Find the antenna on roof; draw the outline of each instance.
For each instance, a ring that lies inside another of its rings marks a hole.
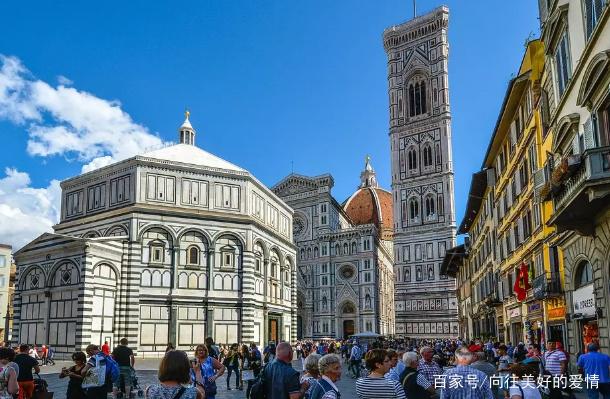
[[[417,16],[416,0],[413,0],[413,11],[414,17],[412,18],[416,18]]]
[[[295,173],[294,172],[294,161],[291,160],[291,174]]]

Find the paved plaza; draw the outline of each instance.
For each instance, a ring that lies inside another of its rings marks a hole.
[[[54,392],[54,399],[65,399],[68,379],[59,379],[59,373],[62,367],[70,367],[73,362],[63,361],[58,361],[55,366],[43,366],[41,370],[41,377],[47,381],[49,385],[49,391]],[[144,389],[148,385],[158,382],[157,377],[157,369],[160,359],[136,359],[136,368],[140,386]],[[226,391],[226,380],[227,372],[218,381],[218,399],[241,399],[245,398],[245,389],[242,391],[234,389],[235,380],[233,376],[231,382],[231,391]],[[355,381],[347,375],[347,365],[344,365],[344,378],[337,384],[339,388],[343,398],[349,399],[356,398]],[[292,365],[296,370],[301,370],[301,362],[295,360]]]
[[[41,377],[47,381],[49,385],[49,391],[54,392],[54,399],[66,399],[67,379],[58,379],[59,373],[62,367],[70,367],[73,363],[66,361],[58,361],[55,366],[43,366],[41,372]],[[140,386],[144,389],[149,385],[157,383],[157,369],[160,359],[136,359],[137,372]],[[347,363],[343,368],[343,377],[337,384],[340,390],[342,398],[347,399],[356,399],[355,379],[351,378],[347,370]],[[234,389],[234,376],[231,382],[232,391],[227,391],[226,386],[226,372],[218,381],[218,399],[241,399],[245,398],[245,388],[243,391]],[[295,360],[292,365],[296,370],[301,370],[301,360]],[[578,392],[574,395],[576,399],[585,399],[587,395],[583,392]]]

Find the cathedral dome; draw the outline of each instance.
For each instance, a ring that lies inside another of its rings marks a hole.
[[[379,229],[382,239],[390,239],[392,235],[393,223],[392,194],[389,192],[378,187],[374,171],[370,163],[370,158],[367,157],[364,171],[361,174],[361,184],[357,191],[348,198],[343,205],[344,211],[355,225],[373,224]]]

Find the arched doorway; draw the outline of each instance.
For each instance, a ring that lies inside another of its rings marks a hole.
[[[344,320],[343,323],[343,331],[344,339],[348,338],[349,336],[354,334],[355,333],[354,326],[354,320]]]
[[[343,338],[347,338],[355,333],[355,324],[354,319],[356,311],[354,304],[350,302],[346,302],[341,308],[341,312],[343,320]]]

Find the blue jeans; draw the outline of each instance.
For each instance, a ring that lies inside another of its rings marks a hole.
[[[240,373],[239,366],[234,366],[232,365],[227,367],[228,373],[227,379],[226,381],[228,390],[230,387],[230,381],[233,370],[235,373],[236,387],[237,389],[240,385]]]

